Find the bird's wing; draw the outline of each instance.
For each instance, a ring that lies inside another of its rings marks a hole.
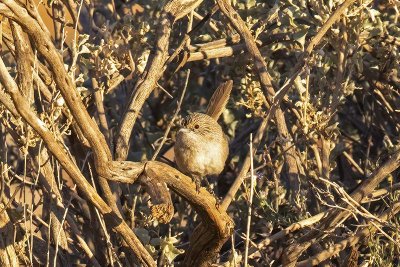
[[[211,98],[207,107],[206,114],[215,119],[215,120],[219,120],[218,119],[224,110],[230,96],[231,91],[232,89],[233,83],[232,79],[220,84],[220,85],[213,94]]]

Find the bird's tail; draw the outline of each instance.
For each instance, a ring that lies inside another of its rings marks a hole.
[[[229,99],[233,84],[233,80],[229,80],[225,82],[219,85],[219,86],[213,94],[210,100],[205,113],[216,120],[218,120],[218,119],[224,110]]]

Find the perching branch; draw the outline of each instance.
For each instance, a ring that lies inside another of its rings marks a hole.
[[[95,191],[87,181],[73,161],[70,158],[64,149],[59,144],[47,127],[45,123],[37,117],[31,109],[29,104],[24,96],[20,93],[16,84],[8,72],[3,60],[0,60],[0,79],[1,83],[5,88],[7,92],[11,97],[17,111],[24,120],[40,135],[49,151],[57,158],[61,165],[74,181],[87,198],[103,215],[109,227],[120,234],[120,235],[129,245],[140,261],[148,266],[155,266],[152,258],[140,243],[139,241],[127,224],[119,217],[112,210]]]

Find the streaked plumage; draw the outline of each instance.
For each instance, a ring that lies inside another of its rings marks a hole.
[[[203,176],[208,175],[214,175],[219,174],[223,170],[229,151],[227,138],[223,132],[221,127],[216,121],[206,114],[194,113],[187,117],[184,123],[183,128],[178,131],[176,139],[175,150],[176,163],[181,171],[189,175]]]
[[[200,185],[200,180],[203,176],[210,175],[217,175],[223,171],[229,152],[228,140],[217,120],[224,110],[232,88],[232,81],[228,81],[219,86],[213,95],[207,108],[207,114],[197,113],[190,114],[183,120],[182,127],[177,133],[175,147],[174,146],[175,160],[179,169],[184,173],[191,176],[194,180],[198,190]]]
[[[216,90],[212,96],[210,100],[205,113],[217,121],[224,110],[229,99],[233,84],[233,80],[230,80],[226,82],[221,84]]]

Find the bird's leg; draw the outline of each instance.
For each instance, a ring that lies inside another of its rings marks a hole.
[[[214,191],[211,186],[211,185],[208,180],[207,178],[203,179],[205,180],[206,184],[207,191],[215,197]]]
[[[196,186],[196,192],[199,193],[200,191],[201,185],[201,181],[203,180],[206,182],[206,186],[207,190],[216,200],[215,206],[218,210],[220,206],[220,200],[216,195],[214,192],[214,191],[211,186],[211,185],[206,177],[203,178],[202,176],[198,175],[192,175],[192,179]]]
[[[216,200],[215,207],[219,210],[220,205],[221,201],[221,200],[217,195],[215,192],[215,188],[212,188],[210,183],[208,179],[206,178],[205,180],[207,185],[207,189],[208,191],[215,199]],[[217,176],[212,176],[209,178],[217,178]]]
[[[200,192],[201,184],[201,180],[202,180],[200,175],[192,175],[192,179],[196,186],[196,192],[198,193]]]
[[[219,209],[220,205],[220,200],[211,186],[211,185],[207,179],[203,179],[206,181],[207,187],[207,191],[214,197],[216,201],[215,205],[216,209],[220,210]]]
[[[218,209],[219,205],[219,201],[218,197],[215,193],[215,192],[207,178],[203,179],[205,180],[207,190],[216,200],[216,206]]]
[[[196,190],[198,194],[200,191],[201,186],[201,182],[204,180],[206,184],[206,188],[209,193],[217,200],[217,206],[218,204],[218,199],[211,186],[211,185],[206,177],[203,177],[199,175],[192,175],[192,179],[196,186]]]

